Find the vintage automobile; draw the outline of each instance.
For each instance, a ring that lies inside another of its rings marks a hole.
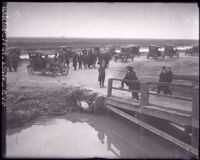
[[[199,55],[199,45],[195,45],[197,46],[192,46],[192,48],[186,49],[185,54],[186,55]]]
[[[70,57],[73,57],[75,53],[74,52],[72,47],[66,46],[59,46],[59,50],[63,53],[61,54],[66,54]]]
[[[147,59],[149,59],[149,57],[157,58],[160,57],[164,58],[164,56],[159,49],[160,48],[162,48],[160,46],[152,45],[149,46],[149,51],[147,55]]]
[[[132,49],[132,54],[135,56],[140,56],[140,50],[139,52],[140,47],[136,45],[132,45],[130,46]]]
[[[164,53],[163,57],[164,59],[166,55],[167,56],[171,57],[176,56],[178,59],[179,55],[178,51],[176,47],[172,45],[165,45],[164,48]]]
[[[49,56],[48,55],[41,52],[35,51],[33,51],[29,53],[30,64],[27,66],[28,72],[28,73],[32,75],[36,72],[47,73],[52,76],[56,76],[59,73],[61,73],[61,75],[67,75],[69,71],[69,68],[64,66],[63,64],[58,61],[59,62],[55,62],[54,59],[55,58],[49,58]]]
[[[115,57],[115,62],[119,59],[125,62],[129,60],[127,59],[131,59],[132,62],[133,60],[133,56],[134,58],[132,51],[132,47],[128,46],[124,46],[126,47],[121,47],[119,52],[116,52]]]
[[[6,50],[8,50],[8,56],[11,57],[16,56],[17,60],[16,58],[18,66],[20,66],[22,64],[22,60],[20,59],[20,55],[21,51],[20,48],[14,47],[10,47]]]

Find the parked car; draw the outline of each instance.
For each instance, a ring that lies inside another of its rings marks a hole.
[[[185,54],[186,55],[196,55],[194,54],[199,55],[199,45],[195,45],[197,46],[192,46],[192,48],[186,49]]]
[[[162,48],[160,46],[152,45],[149,46],[149,51],[147,55],[147,59],[149,59],[149,57],[157,58],[160,57],[164,58],[164,56],[159,49],[160,48]]]
[[[163,57],[164,59],[166,55],[167,56],[171,57],[176,56],[178,59],[179,55],[178,51],[176,47],[172,45],[165,45],[164,48],[164,53]]]
[[[126,47],[121,47],[119,52],[116,52],[115,57],[115,62],[119,59],[125,62],[129,60],[127,59],[131,59],[132,62],[133,60],[134,55],[133,57],[132,47],[128,46],[124,46]]]
[[[48,55],[41,52],[35,51],[33,51],[29,53],[29,57],[30,63],[27,67],[28,73],[32,75],[36,72],[46,73],[46,72],[53,76],[55,76],[59,73],[61,73],[61,75],[67,75],[69,71],[69,68],[64,66],[63,64],[58,61],[56,63],[54,58],[49,58]]]
[[[75,52],[74,52],[72,47],[66,46],[59,46],[60,51],[61,49],[62,54],[66,54],[70,57],[73,57],[75,54]]]

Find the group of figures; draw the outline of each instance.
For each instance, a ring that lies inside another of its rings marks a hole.
[[[111,55],[110,57],[109,53],[100,53],[96,52],[91,49],[89,50],[82,50],[82,51],[78,53],[74,53],[71,57],[67,54],[58,54],[56,53],[54,57],[55,61],[62,61],[63,64],[67,64],[68,68],[70,64],[70,57],[71,59],[72,57],[72,62],[74,70],[81,69],[89,69],[96,68],[96,65],[99,64],[99,65],[103,63],[104,62],[106,69],[109,65],[109,61],[111,60]]]
[[[134,70],[134,67],[130,66],[128,66],[127,69],[127,73],[123,80],[121,84],[121,88],[124,88],[124,83],[128,86],[131,91],[132,89],[132,96],[133,100],[135,97],[138,101],[139,99],[138,91],[140,90],[140,81],[139,81],[137,76]],[[159,82],[162,82],[158,84],[158,89],[157,94],[159,95],[162,90],[164,94],[164,95],[168,95],[166,94],[172,95],[172,93],[169,87],[169,82],[170,84],[173,80],[173,73],[170,68],[170,67],[163,66],[159,78]]]
[[[21,61],[20,60],[20,54],[17,53],[17,52],[11,51],[13,52],[8,52],[10,53],[6,56],[6,60],[7,66],[10,72],[12,72],[14,69],[14,72],[17,72],[18,66],[19,66]]]

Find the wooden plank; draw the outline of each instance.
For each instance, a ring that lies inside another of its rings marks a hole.
[[[172,96],[166,95],[159,94],[159,95],[157,93],[158,92],[150,91],[149,90],[149,94],[154,95],[158,96],[157,95],[159,96],[162,97],[172,98],[177,99],[189,101],[192,101],[192,98],[184,97],[177,96],[171,95]]]
[[[147,82],[142,82],[141,85],[141,99],[140,104],[141,106],[146,105],[150,104],[149,103],[149,83]]]
[[[112,99],[106,98],[105,100],[105,104],[108,104],[114,106],[118,108],[125,109],[131,111],[137,111],[139,107],[139,103],[135,103],[135,105],[130,103],[126,103],[122,101],[117,101]]]
[[[108,97],[112,95],[112,87],[113,79],[109,79],[108,81],[108,85],[107,94]]]
[[[132,92],[136,93],[140,93],[140,91],[138,90],[133,90],[129,89],[131,90],[122,88],[112,87],[112,89],[124,91]]]
[[[193,121],[192,121],[194,124],[195,120],[199,120],[199,87],[195,87],[193,90],[193,97],[192,112],[192,117]],[[199,132],[197,128],[192,128],[192,146],[198,148],[199,148]]]
[[[135,118],[121,111],[120,110],[108,105],[106,105],[106,108],[129,120],[137,124],[154,133],[164,138],[165,139],[166,139],[188,151],[196,155],[197,157],[199,153],[198,154],[198,149],[194,148],[194,147],[187,144],[166,133],[150,125]]]
[[[157,118],[163,119],[172,122],[170,123],[175,123],[183,125],[183,124],[188,126],[192,126],[198,128],[198,122],[192,123],[192,117],[189,115],[181,114],[176,112],[172,113],[164,111],[151,109],[143,107],[141,107],[139,112],[143,114],[151,116]]]

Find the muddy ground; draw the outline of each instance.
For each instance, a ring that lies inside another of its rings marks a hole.
[[[7,72],[7,127],[15,127],[23,124],[41,115],[46,115],[50,114],[59,115],[66,114],[70,112],[77,112],[80,108],[80,101],[86,101],[90,109],[90,113],[94,113],[95,108],[102,107],[103,105],[103,99],[99,98],[101,96],[106,96],[107,92],[107,82],[109,78],[123,78],[126,73],[126,65],[133,65],[140,80],[157,81],[160,72],[161,66],[166,65],[171,67],[175,74],[198,75],[199,70],[198,57],[191,57],[182,55],[179,59],[175,58],[162,60],[146,59],[146,56],[136,57],[134,62],[117,62],[111,61],[109,67],[106,72],[105,88],[100,88],[98,82],[98,69],[91,69],[73,70],[71,65],[70,68],[69,75],[65,76],[58,75],[57,77],[53,77],[39,73],[33,75],[29,75],[26,67],[29,62],[25,61],[22,63],[17,72]],[[130,93],[115,91],[115,95],[121,97],[130,97]]]

